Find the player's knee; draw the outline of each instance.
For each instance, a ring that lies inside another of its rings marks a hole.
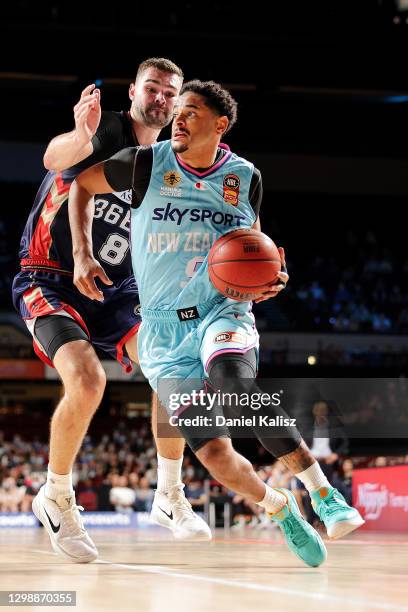
[[[227,466],[233,452],[231,440],[227,438],[221,438],[215,439],[209,441],[196,452],[196,456],[200,461],[210,472],[217,471]]]
[[[76,400],[80,406],[84,407],[89,410],[94,411],[100,402],[106,386],[106,375],[99,361],[95,360],[90,364],[79,363],[72,365],[68,384],[64,381],[65,392],[71,396],[75,396]]]
[[[208,373],[210,384],[215,388],[227,393],[249,393],[253,387],[256,374],[256,355],[254,350],[252,350],[242,356],[239,352],[222,354],[214,358],[210,363]]]
[[[248,396],[257,391],[256,382],[256,355],[254,350],[242,355],[238,353],[222,354],[213,359],[208,369],[209,382],[211,386],[223,395],[224,416],[240,416],[244,414],[242,405],[239,398]]]

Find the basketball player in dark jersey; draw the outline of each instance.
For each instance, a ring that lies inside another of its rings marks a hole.
[[[132,272],[129,243],[131,190],[96,197],[93,215],[92,237],[94,257],[92,261],[93,271],[99,285],[92,280],[95,300],[84,298],[73,284],[73,256],[67,204],[70,184],[82,170],[126,147],[154,143],[163,127],[171,121],[174,103],[182,84],[183,74],[179,67],[164,58],[152,58],[140,64],[135,82],[130,85],[129,96],[132,102],[129,112],[101,112],[100,91],[92,84],[84,90],[78,103],[74,108],[75,128],[72,132],[59,135],[50,142],[44,157],[44,163],[49,171],[41,184],[25,227],[20,246],[21,268],[13,282],[13,301],[32,334],[35,351],[40,358],[57,369],[64,385],[64,395],[56,409],[51,422],[50,447],[47,481],[33,502],[33,510],[50,535],[54,549],[72,561],[89,562],[97,557],[96,547],[84,529],[75,500],[72,482],[72,466],[92,417],[99,405],[105,388],[105,373],[93,347],[100,349],[119,361],[127,372],[132,371],[131,361],[137,362],[136,336],[140,322],[137,287]],[[193,512],[184,495],[181,480],[181,469],[184,442],[180,439],[161,439],[156,437],[158,452],[158,487],[153,508],[156,521],[169,528],[180,538],[210,539],[211,534],[207,525]],[[175,509],[171,512],[160,512],[160,498]],[[90,266],[85,257],[84,266]]]

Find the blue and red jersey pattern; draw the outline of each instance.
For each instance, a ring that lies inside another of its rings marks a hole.
[[[77,165],[57,173],[52,171],[47,173],[38,191],[21,239],[19,252],[22,270],[30,270],[57,271],[61,274],[72,275],[73,271],[72,240],[69,227],[68,210],[68,195],[71,183],[82,170],[112,155],[122,148],[135,142],[128,120],[123,113],[110,113],[120,127],[121,135],[114,141],[98,141],[99,147],[97,155],[92,155]],[[131,190],[118,193],[95,196],[95,212],[92,232],[94,255],[113,281],[123,279],[132,275],[129,238],[130,226],[130,208],[132,193]]]
[[[73,168],[57,173],[49,172],[44,179],[37,194],[23,233],[19,251],[22,269],[52,270],[71,275],[73,271],[72,240],[69,228],[68,209],[68,193],[71,184],[80,171]],[[92,232],[94,255],[112,280],[126,278],[132,274],[129,239],[131,191],[95,196],[95,212]]]

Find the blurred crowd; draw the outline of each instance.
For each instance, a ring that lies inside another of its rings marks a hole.
[[[123,422],[109,435],[104,435],[98,440],[92,440],[88,434],[85,439],[73,469],[73,480],[77,495],[77,503],[88,510],[112,511],[150,511],[156,485],[156,473],[157,467],[156,452],[149,424],[146,419],[147,424],[130,431]],[[25,440],[18,434],[8,441],[0,431],[0,512],[30,511],[32,500],[41,485],[45,482],[48,459],[48,444],[37,440]],[[206,475],[203,469],[192,465],[190,456],[186,455],[183,468],[184,478],[187,488],[191,486],[193,499],[197,488],[197,479],[201,485]]]
[[[124,424],[120,424],[111,435],[105,435],[96,441],[87,436],[79,454],[73,472],[78,504],[90,511],[113,511],[129,512],[136,511],[149,512],[156,487],[156,453],[148,424],[130,431]],[[45,482],[48,457],[48,445],[38,440],[25,440],[18,434],[8,441],[0,431],[0,512],[30,512],[32,501],[40,486]],[[229,504],[231,521],[236,530],[249,525],[260,529],[273,527],[261,508],[226,489],[214,481],[187,450],[183,466],[183,479],[187,498],[196,511],[204,511],[207,502],[214,502],[216,509],[216,515],[222,525],[225,504]],[[308,503],[308,496],[298,480],[289,473],[280,462],[269,463],[270,457],[261,447],[254,464],[261,479],[272,486],[286,487],[293,491],[301,508],[308,520],[315,520]],[[395,457],[380,457],[338,458],[332,479],[334,484],[350,504],[352,472],[355,467],[367,467],[408,464],[408,455]]]
[[[288,267],[291,278],[285,293],[279,301],[279,307],[271,303],[263,302],[254,309],[268,330],[268,321],[277,328],[287,328],[299,331],[323,331],[373,333],[379,334],[388,333],[408,333],[408,288],[405,281],[408,271],[408,259],[398,255],[382,243],[378,234],[369,229],[365,234],[358,234],[349,228],[340,246],[333,243],[330,252],[319,252],[319,245],[314,245],[312,258],[305,261],[303,252],[297,254],[296,249],[288,250]]]

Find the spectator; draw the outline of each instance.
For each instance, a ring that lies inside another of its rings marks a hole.
[[[136,511],[150,512],[154,495],[154,491],[150,487],[148,479],[144,476],[142,476],[139,481],[138,486],[135,491],[135,507]]]
[[[352,459],[348,458],[343,461],[341,468],[341,476],[337,474],[333,479],[334,486],[342,493],[347,503],[352,504],[352,485],[353,463]]]
[[[2,483],[0,490],[0,512],[16,512],[20,511],[22,502],[25,494],[25,487],[18,487],[14,478],[12,477],[7,477]]]
[[[128,480],[126,476],[121,476],[115,475],[112,480],[113,487],[110,491],[110,502],[114,507],[117,512],[124,512],[128,513],[132,512],[136,497],[135,491],[128,486]]]
[[[204,490],[204,486],[202,482],[198,480],[191,480],[186,487],[185,495],[190,504],[194,507],[194,510],[202,512],[204,511],[204,506],[207,500],[207,496]]]

